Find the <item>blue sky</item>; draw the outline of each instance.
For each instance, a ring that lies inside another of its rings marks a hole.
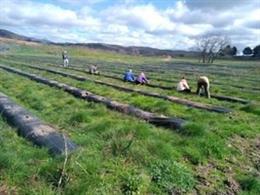
[[[259,30],[260,26],[260,0],[144,0],[37,0],[0,0],[0,28],[6,29],[24,35],[33,37],[46,39],[57,42],[98,42],[124,45],[147,46],[165,49],[187,49],[194,48],[199,37],[216,34],[226,36],[231,40],[231,44],[237,46],[240,50],[247,46],[253,47],[260,43],[260,34]]]
[[[109,6],[110,6],[123,3],[130,4],[152,4],[157,7],[163,9],[164,9],[173,5],[176,3],[176,0],[125,0],[127,1],[121,0],[89,0],[83,1],[77,0],[67,1],[47,0],[38,0],[38,2],[47,3],[49,3],[59,5],[65,8],[77,9],[78,8],[85,4],[86,5],[92,5],[96,8],[101,10]]]

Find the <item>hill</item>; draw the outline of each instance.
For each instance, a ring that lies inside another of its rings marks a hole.
[[[13,39],[25,41],[40,42],[45,42],[47,41],[42,40],[29,37],[21,35],[8,31],[9,30],[0,29],[0,37],[4,38]]]
[[[196,52],[187,51],[181,50],[165,50],[154,48],[148,47],[130,46],[128,47],[119,45],[100,43],[56,43],[46,40],[38,39],[25,36],[14,33],[7,30],[1,29],[0,30],[0,37],[19,40],[44,43],[57,45],[62,46],[78,46],[85,47],[91,49],[97,49],[106,51],[110,51],[122,54],[136,55],[153,56],[173,56],[171,57],[178,56],[193,56],[197,54]]]
[[[186,55],[184,56],[191,55],[189,56],[196,55],[196,52],[193,52],[181,50],[164,50],[155,48],[147,47],[131,46],[127,47],[118,45],[101,43],[56,43],[57,45],[66,46],[79,46],[86,47],[92,49],[98,49],[106,51],[112,51],[117,53],[133,55],[155,56],[171,56],[173,57],[178,55],[179,56]]]

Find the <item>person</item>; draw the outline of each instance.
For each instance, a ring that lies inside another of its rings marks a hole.
[[[177,87],[177,91],[180,92],[189,92],[187,93],[191,92],[191,90],[188,84],[186,79],[184,78],[186,77],[182,77],[182,78],[178,84]]]
[[[69,61],[67,53],[67,51],[63,51],[62,55],[63,61],[63,65],[64,67],[68,67],[69,65]]]
[[[124,76],[123,80],[129,82],[134,82],[135,80],[134,74],[133,74],[131,69],[129,69],[124,75]]]
[[[91,65],[89,68],[89,73],[92,74],[99,74],[99,70],[98,72],[97,67],[96,65]]]
[[[139,76],[137,77],[136,82],[138,84],[147,84],[148,82],[148,80],[145,75],[144,72],[141,72]]]
[[[204,76],[200,76],[202,77],[199,77],[197,84],[197,89],[196,93],[199,95],[200,95],[202,90],[203,90],[207,98],[210,98],[210,93],[209,91],[210,85],[208,77]]]

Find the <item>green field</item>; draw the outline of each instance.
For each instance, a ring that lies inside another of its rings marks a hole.
[[[188,194],[260,194],[260,61],[217,60],[214,64],[199,64],[198,59],[186,58],[173,58],[167,62],[163,57],[154,57],[132,56],[77,47],[64,47],[48,45],[18,43],[13,41],[2,41],[0,44],[4,44],[9,49],[0,53],[0,64],[18,69],[89,91],[95,94],[151,112],[184,119],[187,123],[184,128],[178,130],[156,126],[136,117],[123,114],[111,109],[100,103],[90,102],[79,99],[64,91],[37,82],[7,71],[0,68],[0,91],[41,119],[67,135],[72,140],[78,145],[78,149],[69,155],[62,179],[61,185],[58,184],[64,164],[64,156],[54,156],[48,153],[47,148],[39,148],[17,134],[15,127],[9,126],[4,119],[0,117],[0,193],[15,194],[167,194],[171,193]],[[247,104],[223,101],[190,95],[180,94],[173,89],[171,90],[134,85],[109,77],[90,75],[84,72],[61,67],[61,53],[65,48],[68,52],[72,67],[86,69],[92,63],[97,64],[102,73],[115,77],[121,77],[126,69],[131,67],[136,75],[143,69],[150,79],[152,84],[162,86],[176,86],[178,80],[185,74],[193,91],[196,91],[196,79],[201,75],[207,75],[211,82],[211,94],[235,97],[249,100]],[[193,101],[232,109],[231,113],[224,114],[211,112],[194,108],[157,98],[119,90],[108,86],[100,85],[90,81],[81,81],[48,72],[27,67],[31,65],[49,68],[86,77],[92,80],[98,80],[128,88],[138,89],[149,92],[156,92],[162,95],[170,95]]]

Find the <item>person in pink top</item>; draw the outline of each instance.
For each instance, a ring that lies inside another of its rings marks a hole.
[[[145,75],[144,72],[141,72],[139,76],[137,77],[136,82],[138,84],[147,84],[148,82],[148,80]]]
[[[177,86],[177,91],[180,92],[191,92],[191,90],[188,84],[186,79],[184,78],[186,77],[182,77],[182,79],[180,81]]]

